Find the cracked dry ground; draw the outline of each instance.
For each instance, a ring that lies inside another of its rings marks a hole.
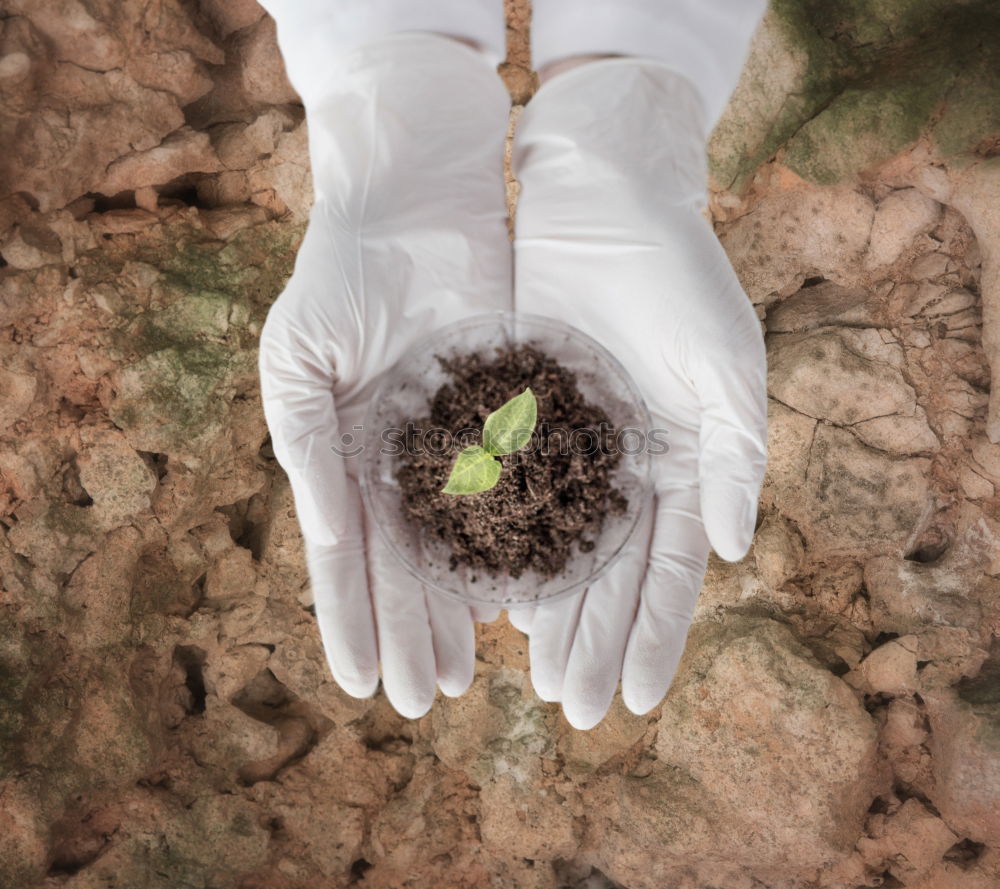
[[[990,361],[1000,367],[1000,98],[997,15],[991,3],[774,0],[735,98],[711,141],[714,223],[768,332],[771,457],[753,550],[739,565],[712,561],[680,673],[662,707],[638,718],[617,702],[599,728],[579,733],[530,689],[525,638],[502,618],[479,628],[477,676],[471,691],[414,722],[397,717],[383,696],[355,701],[332,683],[320,649],[288,486],[268,447],[254,373],[260,323],[291,268],[311,197],[302,109],[284,79],[271,23],[251,0],[7,1],[0,21],[0,565],[0,885],[13,889],[443,887],[755,889],[903,886],[919,889],[994,889],[1000,885],[1000,447],[989,411]],[[525,49],[527,7],[512,4],[508,84],[521,102],[533,87]]]

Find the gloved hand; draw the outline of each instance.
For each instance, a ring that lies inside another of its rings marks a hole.
[[[659,703],[673,679],[705,572],[710,544],[723,559],[736,560],[746,553],[754,530],[758,494],[766,463],[766,355],[759,321],[709,223],[701,216],[707,181],[705,146],[709,123],[703,98],[689,80],[661,61],[625,57],[590,62],[547,81],[529,103],[518,124],[512,163],[521,188],[517,211],[515,249],[515,309],[564,318],[596,338],[623,362],[646,398],[655,427],[667,430],[669,453],[652,457],[656,497],[623,558],[582,594],[526,611],[511,611],[510,620],[528,634],[533,686],[544,701],[561,701],[568,721],[581,730],[597,724],[607,711],[621,676],[623,702],[635,713],[644,714]]]
[[[436,683],[446,695],[460,695],[472,681],[474,669],[474,617],[490,620],[496,617],[423,591],[386,548],[362,508],[357,481],[360,457],[338,456],[355,442],[376,379],[419,337],[469,314],[511,308],[511,268],[502,167],[510,100],[489,56],[442,35],[408,32],[378,37],[352,49],[343,45],[345,29],[324,30],[324,19],[352,6],[386,14],[387,6],[413,9],[411,2],[366,4],[268,1],[291,78],[305,103],[316,198],[292,276],[268,315],[261,337],[259,365],[264,408],[276,456],[290,479],[305,546],[322,643],[335,681],[349,694],[367,698],[378,688],[380,658],[386,695],[399,713],[412,719],[424,715],[433,703]],[[503,42],[503,20],[497,7],[495,36],[472,28],[465,35],[494,49]],[[496,4],[461,0],[463,10],[474,12]],[[373,23],[362,17],[344,21],[364,29]],[[407,25],[419,26],[415,11]]]

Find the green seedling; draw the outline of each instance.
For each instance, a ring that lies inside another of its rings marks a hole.
[[[488,490],[495,486],[500,476],[502,467],[499,456],[513,453],[522,448],[529,442],[537,420],[537,401],[530,387],[488,415],[483,428],[483,446],[475,445],[466,448],[457,456],[448,481],[442,492],[448,494],[472,494]]]

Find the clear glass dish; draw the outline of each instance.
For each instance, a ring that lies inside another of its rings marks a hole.
[[[444,327],[417,343],[383,376],[372,397],[364,423],[364,447],[361,470],[361,489],[365,505],[389,549],[418,581],[435,592],[465,603],[516,609],[558,599],[580,591],[606,571],[624,551],[650,498],[650,460],[647,445],[651,422],[645,402],[622,364],[594,339],[564,322],[543,316],[506,312],[494,312],[474,316]],[[382,441],[385,430],[402,428],[407,421],[426,414],[433,395],[448,379],[436,356],[476,354],[492,356],[496,347],[531,344],[576,375],[578,386],[588,400],[605,411],[617,430],[633,430],[611,481],[629,502],[623,515],[607,515],[593,549],[586,553],[576,550],[562,573],[549,579],[528,570],[516,579],[459,566],[452,571],[448,545],[424,535],[401,511],[401,493],[395,474],[400,457]]]

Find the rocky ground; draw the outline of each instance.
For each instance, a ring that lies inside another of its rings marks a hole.
[[[990,378],[1000,373],[1000,19],[989,0],[774,0],[737,93],[711,144],[716,227],[766,327],[770,361],[770,462],[754,549],[739,565],[713,561],[681,669],[662,708],[638,718],[617,702],[599,728],[579,733],[531,691],[524,638],[504,617],[479,629],[479,664],[473,689],[414,722],[398,717],[383,697],[350,699],[330,680],[319,645],[288,486],[269,449],[255,374],[255,341],[268,306],[289,274],[311,197],[303,112],[284,78],[271,23],[252,0],[7,0],[0,15],[0,645],[0,886],[24,889],[309,889],[417,887],[760,889],[903,886],[913,889],[990,889],[1000,882],[1000,518],[1000,398],[989,404]],[[507,80],[517,103],[531,96],[526,5],[514,3]]]

